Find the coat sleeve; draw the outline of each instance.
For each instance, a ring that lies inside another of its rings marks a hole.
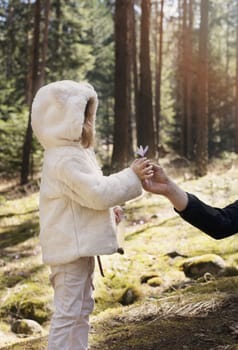
[[[186,221],[196,227],[210,236],[216,239],[221,239],[232,235],[238,232],[238,200],[231,204],[223,208],[218,208],[210,206],[206,204],[192,194],[188,193],[188,197],[189,199],[187,207],[181,212],[177,211],[180,216]]]
[[[100,172],[95,173],[86,168],[82,170],[80,165],[77,160],[71,160],[60,162],[60,165],[56,171],[57,177],[61,185],[61,189],[66,196],[83,206],[97,210],[104,210],[112,207],[116,205],[119,205],[138,196],[142,193],[141,181],[130,167],[109,176],[105,176]]]

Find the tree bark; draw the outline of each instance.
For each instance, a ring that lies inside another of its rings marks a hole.
[[[140,54],[140,78],[139,101],[139,116],[137,126],[137,134],[138,144],[144,146],[148,145],[149,147],[148,156],[153,158],[156,154],[155,149],[155,138],[154,129],[153,110],[152,87],[150,56],[150,18],[151,4],[150,0],[142,0],[141,5],[142,9],[141,22]]]
[[[193,74],[193,47],[192,42],[193,20],[193,0],[189,0],[188,11],[188,22],[186,40],[186,54],[187,52],[186,59],[187,64],[186,83],[186,107],[185,105],[186,111],[186,128],[187,132],[186,143],[186,156],[188,159],[192,159],[194,150],[193,131],[193,114],[192,101],[193,95],[192,97]]]
[[[235,98],[235,131],[234,129],[235,135],[234,134],[235,144],[235,152],[238,153],[238,0],[236,3],[236,22],[237,20],[236,27],[236,70],[235,89],[236,93]]]
[[[181,103],[182,107],[181,116],[181,147],[182,155],[186,157],[187,155],[187,138],[188,134],[187,125],[187,102],[188,104],[187,97],[187,78],[188,74],[187,69],[187,58],[188,60],[187,44],[187,0],[183,0],[182,13],[183,11],[182,22],[182,46],[181,65],[182,71],[181,69],[182,81],[182,90],[181,92],[182,96]]]
[[[163,41],[163,28],[164,6],[164,0],[160,0],[160,9],[159,13],[157,17],[159,20],[159,24],[158,29],[159,39],[156,40],[156,69],[155,90],[155,131],[156,135],[155,136],[156,150],[158,150],[159,142],[160,144],[160,140],[159,133],[160,135],[161,104],[161,85],[162,67],[162,63]]]
[[[40,69],[40,79],[39,84],[41,87],[44,83],[45,79],[46,66],[48,47],[48,35],[49,25],[50,5],[50,0],[44,0],[44,27],[43,32],[41,56]]]
[[[130,10],[130,0],[122,1],[118,0],[116,1],[115,16],[115,111],[114,134],[114,141],[112,159],[112,166],[116,171],[127,165],[129,158],[128,150],[129,148],[129,127],[130,113],[130,51],[128,27],[128,14]]]
[[[35,4],[34,25],[33,37],[32,52],[32,57],[30,70],[29,83],[28,85],[30,90],[28,96],[30,107],[32,103],[34,97],[37,91],[44,82],[45,68],[46,57],[47,53],[48,31],[50,0],[45,0],[43,7],[42,5],[42,0],[36,0]],[[23,151],[21,173],[21,181],[20,181],[22,185],[27,184],[30,172],[30,166],[32,146],[32,139],[31,116],[31,107],[29,113],[29,114],[27,127],[23,147]],[[45,19],[44,17],[44,29],[42,43],[41,47],[41,16],[42,6],[44,10]],[[42,50],[40,51],[40,46]]]
[[[197,122],[196,129],[197,133],[196,138],[196,172],[198,176],[203,176],[207,173],[208,153],[208,87],[208,24],[208,14],[209,0],[201,0],[201,19],[199,37],[199,51],[198,66],[197,77],[198,81],[197,88]]]

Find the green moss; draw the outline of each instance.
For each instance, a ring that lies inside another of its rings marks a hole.
[[[16,323],[15,321],[11,328],[14,332],[14,333],[21,334],[28,334],[28,335],[32,333],[30,330],[29,326],[25,320],[18,320]]]
[[[140,278],[140,283],[142,284],[146,283],[151,279],[156,278],[159,276],[156,274],[145,274],[147,275],[142,275]]]
[[[30,339],[20,341],[13,345],[11,345],[1,348],[1,350],[45,350],[47,347],[47,337],[43,336],[45,337],[38,337],[35,339]]]
[[[222,276],[227,277],[238,276],[238,271],[237,267],[233,266],[229,266],[225,268],[220,274]]]
[[[147,283],[148,283],[149,286],[154,287],[158,287],[162,285],[163,283],[162,279],[159,277],[155,277],[150,279],[149,279]]]
[[[4,283],[8,289],[9,288],[10,288],[14,286],[18,283],[24,280],[27,277],[24,275],[9,275],[11,276],[6,276],[5,279],[5,284],[4,282],[2,279],[1,283]]]
[[[33,283],[27,283],[13,293],[11,293],[7,299],[2,303],[0,312],[2,317],[7,319],[9,315],[18,318],[28,318],[36,321],[41,324],[50,319],[51,311],[48,302],[49,302],[47,292],[47,290],[43,287]]]
[[[188,293],[192,293],[199,296],[202,294],[210,294],[219,292],[222,293],[226,293],[230,294],[233,293],[237,293],[238,287],[238,277],[224,277],[222,278],[217,278],[216,280],[205,282],[207,283],[196,283],[191,286],[187,287],[183,292],[184,294]]]
[[[20,283],[25,283],[29,282],[34,281],[39,285],[42,281],[44,285],[49,283],[48,282],[48,271],[46,275],[44,271],[45,270],[45,266],[41,264],[39,265],[29,267],[27,263],[25,264],[22,263],[20,267],[13,265],[11,269],[6,270],[2,273],[0,273],[0,290],[6,288],[11,288]]]
[[[213,254],[209,253],[211,254],[204,254],[200,256],[195,256],[191,258],[185,259],[184,258],[183,264],[185,261],[188,266],[189,266],[195,262],[198,263],[205,263],[213,261],[218,262],[216,261],[220,262],[221,259],[220,256],[216,255],[217,254]]]

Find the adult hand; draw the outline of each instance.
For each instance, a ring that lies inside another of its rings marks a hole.
[[[143,180],[142,183],[144,189],[149,192],[157,194],[165,195],[167,194],[169,189],[170,181],[169,177],[166,174],[161,166],[153,164],[153,169],[152,167],[153,172],[153,176],[149,178]]]
[[[143,180],[142,183],[144,189],[152,193],[162,195],[166,197],[173,205],[177,210],[181,212],[187,207],[188,201],[188,197],[187,193],[169,178],[166,174],[162,167],[158,165],[153,165],[152,172],[153,170],[153,176],[150,177]]]

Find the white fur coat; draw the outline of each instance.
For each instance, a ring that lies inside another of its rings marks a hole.
[[[142,191],[140,180],[130,167],[109,176],[103,176],[95,157],[94,151],[90,148],[83,148],[80,141],[84,119],[84,113],[88,100],[94,101],[93,106],[95,115],[97,106],[97,95],[92,86],[86,83],[78,83],[70,81],[60,81],[43,86],[37,93],[32,106],[32,128],[38,139],[45,149],[40,192],[40,239],[44,262],[51,265],[55,265],[73,261],[83,256],[90,256],[114,253],[119,249],[116,234],[116,225],[112,207],[123,203],[140,195]]]

